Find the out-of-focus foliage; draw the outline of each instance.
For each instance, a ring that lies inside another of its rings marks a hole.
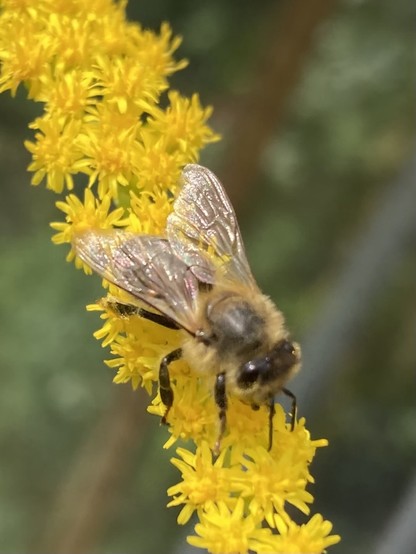
[[[391,185],[413,148],[413,87],[410,79],[415,62],[413,28],[414,4],[408,0],[343,0],[320,30],[277,136],[270,142],[261,160],[262,178],[253,185],[252,207],[241,222],[249,257],[260,285],[279,303],[296,337],[306,333],[355,238],[360,235],[382,192]],[[0,552],[29,552],[46,527],[58,491],[72,467],[79,448],[110,401],[112,372],[101,363],[103,355],[90,333],[99,326],[95,314],[85,314],[84,305],[100,295],[98,281],[87,280],[64,263],[65,253],[48,243],[48,223],[52,218],[49,198],[45,200],[44,191],[30,189],[23,139],[31,136],[25,126],[36,114],[23,100],[13,101],[0,96],[0,171],[2,176],[1,229],[1,300],[0,367],[3,380],[0,395]],[[340,363],[344,366],[343,374],[317,405],[309,426],[314,434],[330,438],[330,447],[318,456],[313,470],[317,483],[314,489],[318,509],[331,520],[344,541],[333,549],[341,554],[371,549],[372,542],[398,499],[415,464],[415,416],[414,398],[415,322],[415,259],[410,253],[402,261],[360,333],[360,338]],[[179,54],[190,59],[190,67],[176,77],[175,85],[186,94],[198,90],[204,104],[213,104],[216,116],[212,126],[229,140],[228,128],[239,93],[248,92],[263,41],[262,30],[273,2],[211,2],[206,4],[163,0],[156,2],[130,2],[130,17],[156,29],[164,19],[185,39]],[[175,511],[160,510],[167,485],[174,482],[165,460],[159,460],[159,446],[168,435],[156,426],[145,431],[146,451],[138,447],[111,511],[110,523],[94,552],[168,552],[175,543]],[[202,161],[217,169],[226,146],[213,146]]]

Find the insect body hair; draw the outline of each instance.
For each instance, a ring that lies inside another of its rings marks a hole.
[[[184,340],[183,352],[191,367],[198,373],[211,374],[226,373],[228,389],[234,392],[239,396],[246,396],[246,393],[241,394],[237,385],[238,370],[241,365],[254,358],[265,356],[278,343],[287,338],[288,334],[284,324],[283,316],[270,299],[258,291],[249,290],[245,287],[230,287],[217,285],[205,294],[201,295],[199,300],[197,320],[201,323],[196,337],[189,337]]]

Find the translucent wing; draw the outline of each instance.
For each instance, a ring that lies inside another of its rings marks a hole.
[[[170,318],[180,326],[192,334],[196,331],[195,312],[195,304],[198,292],[198,283],[196,278],[184,262],[173,253],[168,241],[159,237],[147,235],[137,235],[119,230],[110,231],[89,231],[77,236],[74,241],[74,246],[77,254],[87,265],[104,278],[160,312]]]
[[[212,172],[201,166],[194,164],[190,164],[184,167],[182,175],[183,187],[174,204],[173,213],[169,215],[167,225],[167,236],[175,254],[190,267],[199,280],[209,283],[214,283],[219,271],[222,279],[237,281],[252,287],[257,286],[252,275],[247,261],[241,236],[234,210],[220,182]]]

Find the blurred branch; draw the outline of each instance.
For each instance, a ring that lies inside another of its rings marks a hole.
[[[258,173],[261,154],[270,137],[275,134],[282,120],[289,99],[303,71],[305,63],[310,53],[316,31],[327,17],[336,4],[336,0],[291,0],[286,2],[282,10],[281,2],[274,3],[272,12],[266,14],[264,26],[265,41],[261,51],[261,58],[257,64],[259,71],[253,77],[254,87],[233,114],[234,127],[230,132],[229,148],[226,154],[226,163],[220,175],[234,204],[244,204],[243,196],[250,191]]]
[[[393,515],[382,533],[379,541],[374,550],[374,554],[390,554],[394,553],[407,554],[414,554],[416,550],[416,472],[409,484],[405,493]]]
[[[125,387],[114,387],[113,405],[108,407],[88,436],[84,447],[80,449],[77,460],[71,465],[64,479],[56,502],[47,518],[47,527],[38,547],[31,550],[38,552],[52,552],[56,554],[84,554],[92,552],[102,534],[113,504],[113,500],[129,472],[129,467],[133,461],[132,451],[136,448],[143,433],[143,423],[146,413],[140,395]]]

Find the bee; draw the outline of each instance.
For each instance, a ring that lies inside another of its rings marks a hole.
[[[189,164],[184,167],[181,177],[182,187],[168,218],[165,236],[140,235],[120,230],[99,231],[91,230],[77,235],[74,240],[74,247],[79,258],[106,280],[128,293],[131,304],[115,301],[113,305],[120,315],[137,314],[167,328],[179,330],[182,334],[181,346],[164,356],[160,363],[159,378],[160,397],[166,409],[161,422],[166,423],[174,398],[169,372],[169,364],[183,357],[200,377],[213,376],[214,396],[219,418],[219,430],[214,452],[218,454],[226,426],[228,395],[232,395],[256,409],[266,405],[269,415],[269,450],[272,446],[275,395],[280,392],[290,397],[292,403],[291,426],[293,431],[296,417],[296,396],[284,386],[289,378],[300,368],[301,354],[299,345],[292,341],[285,326],[284,317],[271,300],[261,292],[250,270],[234,210],[221,183],[211,171],[199,165]]]

